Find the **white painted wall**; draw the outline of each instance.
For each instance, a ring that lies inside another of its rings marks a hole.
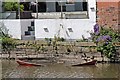
[[[20,20],[14,19],[15,20],[11,19],[9,20],[7,19],[2,21],[4,22],[4,23],[7,29],[9,30],[8,33],[9,34],[14,38],[19,39],[21,39],[21,27]]]
[[[96,0],[88,0],[88,9],[89,19],[61,19],[63,20],[57,19],[36,19],[35,22],[35,35],[36,39],[45,38],[53,38],[54,36],[58,31],[60,27],[60,24],[62,24],[64,28],[68,31],[71,39],[78,39],[82,38],[82,36],[83,34],[86,38],[90,36],[88,32],[86,31],[89,31],[93,30],[93,26],[96,22]],[[70,39],[69,38],[65,33],[65,31],[62,31],[60,35],[62,37]],[[73,32],[69,32],[67,28],[72,28],[73,30]],[[46,32],[45,33],[44,28],[48,28],[49,32]],[[91,10],[91,8],[94,8],[94,10]]]
[[[77,20],[75,19],[68,20],[64,19],[63,20],[57,19],[55,20],[54,18],[53,20],[51,19],[48,20],[36,20],[35,23],[36,24],[35,27],[35,36],[37,39],[42,38],[53,38],[55,34],[57,34],[59,29],[61,29],[61,31],[60,36],[66,38],[78,39],[82,38],[82,35],[86,36],[84,37],[88,37],[90,36],[88,32],[86,32],[92,30],[93,26],[93,24],[96,24],[92,22],[91,22],[87,19],[82,20],[78,19]],[[68,28],[72,28],[73,30],[73,32],[70,32],[69,33]],[[71,37],[68,37],[65,31],[66,30],[67,30],[70,36]],[[45,32],[44,29],[44,28],[48,28],[49,32]],[[62,27],[59,25],[62,24],[64,28],[63,30]]]
[[[86,36],[84,37],[88,37],[90,36],[88,32],[87,34],[87,31],[93,30],[93,26],[96,22],[96,11],[95,11],[93,10],[92,12],[91,8],[94,8],[96,10],[96,0],[88,0],[88,9],[89,19],[61,19],[63,20],[57,19],[35,19],[35,35],[36,39],[43,38],[53,38],[56,33],[57,35],[57,33],[60,27],[62,29],[60,25],[61,24],[63,25],[64,29],[66,29],[69,33],[70,37],[66,37],[68,36],[66,35],[64,30],[61,30],[61,32],[60,36],[65,38],[78,39],[82,38],[82,35]],[[19,19],[9,19],[11,20],[5,19],[7,20],[3,20],[7,28],[8,30],[9,28],[9,32],[8,33],[13,36],[13,38],[21,39],[21,34],[22,36],[23,32],[22,30],[24,29],[21,29],[21,23]],[[73,32],[69,32],[68,29],[68,28],[72,28],[73,30]],[[44,29],[44,28],[48,28],[49,32],[45,32]],[[24,23],[27,25],[30,23]],[[23,23],[22,26],[24,26]]]

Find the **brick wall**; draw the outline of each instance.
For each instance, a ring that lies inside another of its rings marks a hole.
[[[118,1],[114,2],[97,2],[97,21],[100,26],[103,26],[109,28],[110,27],[116,30],[118,30],[120,26],[120,9],[119,11],[120,6],[120,2]]]
[[[118,18],[118,30],[120,34],[120,1],[118,4],[119,9],[118,12],[119,13]]]

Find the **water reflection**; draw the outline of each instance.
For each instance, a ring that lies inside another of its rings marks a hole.
[[[76,67],[67,66],[64,64],[49,64],[45,66],[41,67],[35,66],[37,67],[33,66],[32,67],[26,66],[20,66],[13,60],[7,61],[9,60],[2,60],[2,73],[3,78],[116,78],[120,77],[120,68],[119,64],[97,64],[96,66],[92,66]]]

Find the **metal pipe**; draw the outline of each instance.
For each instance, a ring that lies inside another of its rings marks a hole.
[[[18,17],[20,20],[20,0],[18,0]]]
[[[37,14],[36,18],[38,19],[38,1],[36,0],[36,10]]]
[[[60,1],[61,7],[61,19],[63,19],[63,9],[62,0]]]

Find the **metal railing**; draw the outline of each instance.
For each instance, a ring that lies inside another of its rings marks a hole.
[[[62,12],[63,16],[62,14],[62,19],[84,19],[88,18],[88,14],[87,11],[83,11],[81,12]],[[46,12],[44,13],[32,13],[32,17],[37,18],[37,14],[38,14],[38,19],[61,19],[61,13],[59,12]]]

